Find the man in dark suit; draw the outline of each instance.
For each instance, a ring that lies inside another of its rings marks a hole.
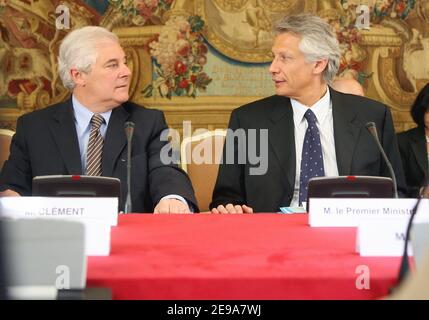
[[[424,128],[417,127],[398,134],[397,137],[406,179],[408,188],[407,192],[410,197],[419,198],[423,189],[426,175],[429,167],[427,147],[429,143],[426,139]]]
[[[119,207],[123,209],[127,191],[126,177],[127,141],[124,131],[125,122],[130,121],[135,123],[132,145],[132,206],[134,212],[177,213],[186,213],[192,210],[198,210],[192,186],[187,175],[174,164],[163,161],[161,154],[167,142],[161,140],[161,134],[167,127],[162,112],[148,109],[129,102],[129,88],[131,73],[126,64],[126,57],[116,35],[104,28],[91,26],[76,30],[67,35],[61,44],[59,56],[59,72],[64,85],[72,91],[72,98],[66,101],[25,115],[18,119],[16,133],[12,140],[10,157],[5,164],[0,177],[0,195],[32,195],[32,177],[44,175],[99,175],[120,178],[121,184],[122,202]]]
[[[304,14],[282,18],[275,26],[276,36],[272,50],[274,58],[269,70],[275,83],[276,95],[242,106],[232,112],[229,127],[234,131],[240,128],[246,131],[266,129],[268,133],[268,146],[266,154],[259,155],[268,165],[265,174],[251,174],[252,162],[229,164],[225,154],[233,154],[236,162],[244,148],[236,140],[228,145],[228,135],[224,149],[224,160],[220,167],[211,205],[212,213],[228,213],[277,212],[281,206],[301,206],[306,199],[308,180],[315,176],[359,175],[382,176],[389,176],[389,172],[373,139],[365,127],[366,122],[372,121],[376,124],[382,144],[394,168],[399,187],[404,187],[404,180],[399,153],[390,112],[383,104],[360,96],[339,93],[328,86],[338,71],[340,52],[337,41],[328,24],[318,17]],[[256,142],[247,140],[247,147]]]
[[[413,119],[417,126],[418,127],[402,132],[397,135],[399,148],[408,189],[408,195],[411,197],[419,197],[422,195],[425,184],[425,178],[428,174],[429,166],[428,158],[429,154],[429,82],[421,89],[412,106],[410,112]]]

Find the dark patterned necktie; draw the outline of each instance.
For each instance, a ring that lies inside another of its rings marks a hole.
[[[300,178],[299,205],[301,206],[303,202],[307,201],[308,182],[311,177],[325,176],[323,158],[322,149],[319,131],[316,125],[317,118],[309,108],[304,115],[308,123],[308,127],[304,139],[301,162]]]
[[[102,153],[103,145],[103,139],[100,132],[100,127],[104,120],[102,116],[98,114],[94,114],[91,120],[92,127],[91,130],[87,150],[87,161],[86,174],[90,176],[100,176],[102,171],[101,168]]]

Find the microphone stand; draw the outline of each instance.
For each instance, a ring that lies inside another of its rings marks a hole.
[[[392,166],[380,142],[378,136],[375,123],[373,122],[368,122],[365,126],[368,130],[374,139],[383,158],[388,168],[391,177],[393,182],[394,190],[394,197],[398,199],[397,183],[395,174]]]
[[[406,275],[409,271],[410,267],[408,253],[408,245],[410,237],[410,233],[412,225],[420,203],[422,198],[420,197],[414,207],[412,211],[407,225],[406,234],[404,242],[404,249],[401,261],[398,277],[397,283],[395,287],[398,287],[402,282]],[[368,122],[365,126],[373,137],[387,165],[394,184],[395,191],[395,198],[398,198],[396,179],[393,169],[380,143],[377,132],[375,122]],[[424,193],[428,185],[429,175],[426,175],[425,180],[423,192]]]
[[[398,278],[396,286],[399,286],[402,282],[409,271],[410,269],[409,259],[408,254],[408,244],[410,237],[410,233],[412,225],[420,203],[423,198],[424,197],[420,197],[417,202],[412,211],[411,214],[407,227],[406,234],[404,242],[404,249],[402,257],[399,271]],[[427,174],[425,179],[425,183],[422,192],[424,194],[429,184],[429,174]]]
[[[124,211],[124,213],[128,213],[132,212],[131,191],[131,147],[132,149],[131,143],[135,124],[132,122],[126,122],[124,125],[125,132],[127,139],[127,193]]]

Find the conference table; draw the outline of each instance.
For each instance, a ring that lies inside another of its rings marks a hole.
[[[339,299],[377,299],[387,295],[389,290],[395,283],[400,261],[399,257],[361,257],[355,250],[356,228],[313,228],[308,226],[308,214],[247,214],[237,215],[206,214],[178,215],[128,214],[119,216],[118,226],[111,228],[111,254],[105,257],[88,257],[87,287],[106,287],[112,289],[113,299],[182,300],[228,300]]]

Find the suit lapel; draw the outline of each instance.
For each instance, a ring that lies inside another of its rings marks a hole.
[[[275,95],[276,99],[274,106],[274,109],[270,116],[270,120],[272,124],[271,128],[269,130],[269,142],[284,172],[284,180],[289,187],[293,189],[295,182],[295,169],[296,165],[295,146],[294,132],[293,113],[292,107],[289,98],[280,97]]]
[[[276,96],[277,99],[275,103],[273,112],[271,113],[270,118],[272,125],[269,131],[270,144],[285,174],[285,180],[289,186],[293,187],[295,183],[296,165],[295,142],[294,131],[293,112],[290,99]],[[334,133],[336,156],[339,175],[350,175],[353,153],[360,133],[361,127],[357,122],[357,114],[354,108],[346,108],[350,102],[342,100],[342,96],[338,93],[330,88],[330,92],[332,101],[333,113]]]
[[[125,110],[123,106],[120,106],[114,109],[113,109],[111,117],[109,121],[103,148],[102,165],[102,176],[112,176],[113,174],[114,166],[121,152],[126,145],[127,141],[124,131],[124,122],[129,118],[129,113]]]
[[[53,115],[53,119],[50,125],[51,132],[59,150],[69,174],[74,175],[82,175],[82,168],[78,141],[71,100],[71,98],[61,105],[58,111]]]
[[[420,168],[423,172],[426,172],[428,168],[428,160],[427,155],[425,151],[426,150],[426,146],[425,133],[421,131],[423,130],[418,129],[417,130],[413,132],[411,145],[412,147],[413,152],[417,160],[417,162]]]
[[[334,134],[336,157],[339,175],[349,175],[351,171],[351,166],[353,154],[361,128],[356,122],[356,109],[347,107],[350,102],[344,101],[343,96],[330,88],[331,99],[332,101],[333,118]]]

